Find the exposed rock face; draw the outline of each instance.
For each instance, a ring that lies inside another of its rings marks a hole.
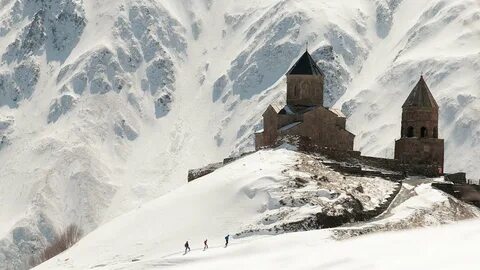
[[[336,227],[348,223],[369,220],[384,212],[391,203],[401,189],[402,184],[384,179],[350,175],[346,176],[328,167],[324,163],[332,162],[321,156],[298,153],[299,158],[294,168],[285,169],[284,174],[289,179],[285,184],[269,187],[269,203],[261,210],[262,216],[256,223],[247,225],[237,236],[242,237],[258,234],[270,234]],[[262,187],[253,186],[245,191],[246,195],[252,199],[263,191]]]
[[[24,99],[30,98],[35,90],[35,87],[39,79],[40,74],[40,70],[39,66],[34,59],[29,59],[24,61],[19,64],[15,65],[13,71],[4,73],[0,73],[0,106],[6,105],[12,108],[17,107],[19,102]]]
[[[18,217],[11,229],[0,241],[0,264],[8,269],[23,269],[28,256],[37,252],[52,240],[56,233],[69,223],[74,222],[88,232],[99,224],[105,217],[102,213],[112,201],[117,189],[116,185],[111,183],[107,164],[95,157],[97,141],[111,136],[116,143],[115,150],[120,158],[126,157],[128,143],[136,140],[140,135],[139,117],[154,119],[167,116],[171,109],[176,78],[176,61],[185,57],[187,45],[184,35],[186,29],[162,7],[148,1],[123,5],[116,2],[110,8],[121,11],[114,16],[86,9],[92,3],[75,0],[35,0],[31,1],[13,0],[2,2],[3,8],[10,11],[0,16],[0,36],[8,42],[0,53],[4,65],[0,72],[0,106],[21,110],[27,110],[32,122],[39,123],[43,122],[57,131],[43,131],[46,137],[30,139],[34,146],[31,155],[24,147],[20,150],[10,150],[26,156],[20,159],[27,161],[28,156],[43,156],[46,162],[35,169],[38,173],[24,177],[22,185],[30,187],[23,192],[33,195],[25,200],[28,210],[24,217]],[[19,133],[30,134],[42,131],[20,120],[20,127],[16,127],[18,114],[22,119],[25,114],[12,112],[12,116],[0,115],[0,151],[9,146],[21,145]],[[111,40],[113,45],[94,40],[81,42],[81,36],[92,36],[85,32],[88,24],[96,29],[104,23],[111,23],[105,17],[113,18],[112,25],[104,35],[105,40]],[[52,215],[58,215],[56,207],[61,204],[65,206],[60,218],[50,219]],[[136,79],[145,80],[145,89],[141,88]],[[104,3],[97,2],[95,6],[101,10]],[[0,185],[10,185],[10,180],[6,180]],[[34,110],[23,108],[33,104]],[[126,96],[125,107],[120,101]],[[3,176],[16,174],[6,171]],[[62,138],[63,134],[69,134],[67,140]]]
[[[66,113],[70,110],[71,110],[74,105],[74,97],[70,95],[67,94],[60,97],[59,99],[55,100],[53,104],[51,105],[50,110],[48,117],[48,123],[55,122],[59,119],[60,116]]]
[[[85,11],[81,1],[67,0],[42,0],[24,1],[18,0],[13,4],[13,8],[11,11],[12,17],[8,17],[2,22],[5,24],[13,24],[23,19],[30,18],[33,16],[31,23],[27,25],[13,43],[8,46],[7,51],[3,56],[3,60],[9,62],[16,61],[20,61],[31,55],[39,55],[45,52],[48,59],[55,61],[64,61],[69,54],[77,44],[86,25]]]

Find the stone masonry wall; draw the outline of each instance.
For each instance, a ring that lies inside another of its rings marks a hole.
[[[404,108],[402,114],[402,137],[407,137],[407,133],[408,127],[414,127],[414,132],[413,137],[421,138],[421,131],[422,127],[425,127],[427,131],[426,137],[433,138],[434,129],[437,129],[437,136],[438,138],[438,110],[434,108]]]
[[[401,162],[400,160],[374,157],[362,156],[360,152],[356,151],[342,151],[325,147],[318,146],[311,142],[308,138],[303,137],[298,139],[299,143],[299,150],[309,152],[320,153],[334,160],[348,162],[354,165],[365,165],[383,169],[403,174],[416,175],[421,175],[429,177],[435,177],[444,174],[440,172],[439,173],[437,165],[425,164],[409,164]]]
[[[399,160],[403,163],[416,164],[429,164],[436,165],[438,170],[440,170],[439,173],[443,173],[444,155],[444,143],[443,139],[423,138],[425,139],[413,138],[403,138],[396,141],[395,144],[395,159]]]
[[[311,106],[316,105],[323,106],[323,86],[324,84],[322,76],[302,75],[287,75],[287,104],[294,105],[302,105]]]

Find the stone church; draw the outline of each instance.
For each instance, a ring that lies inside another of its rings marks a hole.
[[[438,167],[438,174],[442,174],[444,166],[444,140],[439,138],[438,129],[439,107],[428,87],[422,75],[421,78],[413,89],[402,107],[401,138],[395,142],[395,159],[405,164],[434,165]]]
[[[324,75],[307,50],[286,74],[287,80],[287,89],[286,106],[280,107],[275,104],[270,104],[263,115],[264,130],[255,134],[255,146],[257,150],[262,148],[275,146],[281,138],[288,136],[294,136],[302,138],[309,145],[320,151],[328,150],[329,153],[335,153],[346,152],[359,158],[367,159],[370,157],[362,157],[361,153],[353,150],[355,135],[346,130],[346,118],[340,111],[323,106]],[[410,171],[435,176],[443,174],[444,162],[444,140],[438,138],[438,118],[439,108],[422,75],[418,82],[409,95],[402,107],[401,138],[395,141],[395,160],[375,158],[377,161],[382,160],[382,164],[390,169],[398,171]]]
[[[257,149],[274,146],[279,138],[290,135],[294,135],[308,139],[310,143],[322,148],[326,148],[334,150],[352,151],[353,149],[355,135],[346,130],[346,118],[339,110],[323,107],[324,83],[324,75],[310,55],[307,50],[286,74],[287,80],[287,90],[286,105],[282,107],[272,104],[267,108],[263,115],[264,131],[255,134],[255,145]]]

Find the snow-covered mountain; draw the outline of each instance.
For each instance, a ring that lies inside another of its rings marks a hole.
[[[392,156],[393,140],[398,137],[400,128],[400,107],[422,71],[441,107],[440,135],[446,139],[446,165],[448,171],[465,170],[472,177],[480,178],[480,149],[477,145],[480,139],[479,47],[480,43],[480,6],[476,0],[365,0],[356,1],[272,0],[260,1],[246,0],[2,0],[0,5],[0,133],[2,137],[0,151],[0,265],[19,265],[26,255],[31,254],[53,238],[56,231],[71,223],[79,224],[87,232],[123,213],[185,184],[187,170],[253,147],[252,133],[259,125],[261,115],[269,103],[283,97],[285,89],[283,74],[307,46],[326,74],[326,103],[341,108],[349,116],[348,127],[357,134],[356,148],[369,155]]]

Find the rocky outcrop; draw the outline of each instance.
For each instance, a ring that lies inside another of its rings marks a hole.
[[[339,215],[330,215],[327,213],[318,213],[313,216],[303,220],[282,225],[272,229],[275,233],[282,232],[292,232],[306,230],[322,229],[338,227],[349,223],[358,222],[363,222],[368,221],[380,215],[386,211],[402,188],[402,184],[400,181],[395,187],[393,192],[385,198],[383,202],[373,209],[369,210],[364,210],[359,207],[355,208],[351,208],[351,212],[347,211]]]

